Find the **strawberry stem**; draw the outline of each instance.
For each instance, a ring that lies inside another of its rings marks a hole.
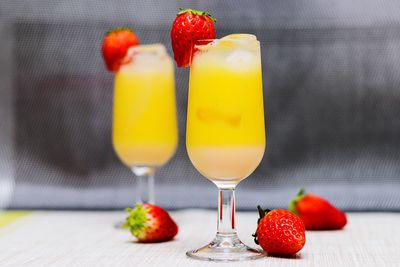
[[[259,224],[260,220],[265,217],[266,214],[272,210],[267,209],[263,210],[259,204],[257,207],[259,214],[260,218],[258,218],[257,224]],[[254,241],[257,245],[259,244],[257,236],[257,232],[251,235],[254,237]]]
[[[258,238],[257,239],[257,234],[255,233],[251,235],[254,237],[254,242],[258,245],[259,245]]]
[[[301,188],[298,193],[296,197],[295,197],[290,201],[288,206],[288,210],[296,214],[297,214],[297,210],[296,206],[299,201],[303,198],[304,198],[305,194],[305,189],[303,188]]]
[[[128,31],[133,32],[133,30],[131,28],[124,26],[120,27],[118,27],[110,29],[105,33],[105,36],[109,35],[109,34],[121,31]]]
[[[257,207],[259,213],[260,219],[264,217],[265,216],[265,212],[261,207],[259,204]]]
[[[204,11],[191,9],[189,8],[179,8],[180,11],[177,13],[177,17],[178,16],[185,13],[190,12],[196,15],[202,16],[206,16],[210,18],[215,24],[216,20],[216,19],[212,17],[213,16],[209,13]]]
[[[271,211],[272,210],[266,209],[264,211],[264,208],[263,210],[259,204],[257,207],[259,214],[260,218],[259,216],[257,223],[259,223],[262,218],[264,218],[267,213]]]
[[[297,196],[303,196],[305,193],[305,189],[303,188],[301,188],[298,193]]]
[[[129,229],[132,234],[136,237],[138,237],[141,233],[145,226],[148,220],[146,216],[148,210],[141,205],[142,204],[137,204],[134,209],[130,208],[126,208],[125,211],[129,214],[127,215],[125,224],[123,226],[124,229]]]

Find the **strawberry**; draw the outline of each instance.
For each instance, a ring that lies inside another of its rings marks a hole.
[[[106,66],[108,70],[113,72],[117,72],[120,66],[123,62],[126,54],[128,50],[131,46],[138,45],[140,42],[136,35],[131,29],[123,27],[119,27],[121,28],[116,28],[111,30],[107,32],[102,45],[102,53]]]
[[[260,217],[258,220],[258,226],[255,234],[253,234],[255,243],[260,245],[267,253],[278,255],[291,255],[296,253],[304,247],[306,239],[305,234],[305,229],[303,221],[293,213],[289,211],[281,209],[276,209],[271,211],[267,210],[263,210],[259,205],[258,209]]]
[[[128,216],[126,219],[126,223],[122,226],[129,229],[133,236],[137,238],[139,242],[146,243],[161,242],[171,240],[176,235],[178,231],[178,227],[173,220],[165,210],[158,206],[150,204],[137,204],[134,209],[128,208],[125,210],[128,212]]]
[[[334,230],[341,229],[347,224],[346,214],[321,197],[311,194],[304,194],[304,189],[301,189],[296,197],[292,199],[289,205],[289,210],[297,214],[304,222],[305,226],[307,230]]]
[[[172,27],[170,35],[171,35],[172,47],[174,53],[174,57],[178,67],[185,67],[189,66],[191,54],[193,46],[197,40],[214,39],[216,35],[215,32],[214,22],[216,21],[209,13],[202,11],[190,9],[181,9],[174,21]]]

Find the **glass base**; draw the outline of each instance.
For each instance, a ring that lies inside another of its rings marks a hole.
[[[267,254],[261,250],[251,248],[242,243],[239,238],[235,235],[217,235],[213,241],[209,244],[198,249],[193,250],[186,253],[187,256],[196,259],[200,260],[215,261],[236,261],[251,260],[261,258]]]

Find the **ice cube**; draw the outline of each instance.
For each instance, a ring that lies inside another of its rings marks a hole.
[[[254,53],[253,52],[242,49],[243,50],[236,50],[229,54],[226,58],[226,63],[231,66],[234,67],[245,68],[255,63],[256,57]]]
[[[147,45],[141,45],[133,46],[128,49],[127,54],[124,59],[122,64],[121,70],[130,70],[139,68],[144,70],[151,69],[158,67],[163,67],[166,61],[168,63],[170,59],[167,53],[165,46],[161,44],[151,44]]]
[[[132,56],[136,54],[144,54],[151,55],[159,57],[165,56],[167,54],[165,46],[162,44],[157,43],[155,44],[141,45],[133,46],[128,49],[127,56]]]

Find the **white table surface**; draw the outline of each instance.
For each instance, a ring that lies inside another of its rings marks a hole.
[[[114,223],[126,217],[123,212],[109,212],[37,211],[7,226],[0,229],[0,267],[23,266],[58,266],[62,267],[83,266],[202,266],[346,266],[400,266],[400,213],[352,213],[348,214],[349,223],[343,231],[306,232],[307,241],[303,250],[294,258],[285,258],[267,257],[258,260],[233,263],[215,263],[190,259],[185,256],[186,250],[196,248],[209,242],[215,233],[216,212],[207,210],[183,210],[170,213],[180,226],[178,235],[174,241],[155,244],[141,244],[133,242],[133,238],[128,231],[113,228]],[[240,237],[249,245],[254,245],[251,235],[256,227],[257,213],[239,212],[237,216],[237,225]]]

